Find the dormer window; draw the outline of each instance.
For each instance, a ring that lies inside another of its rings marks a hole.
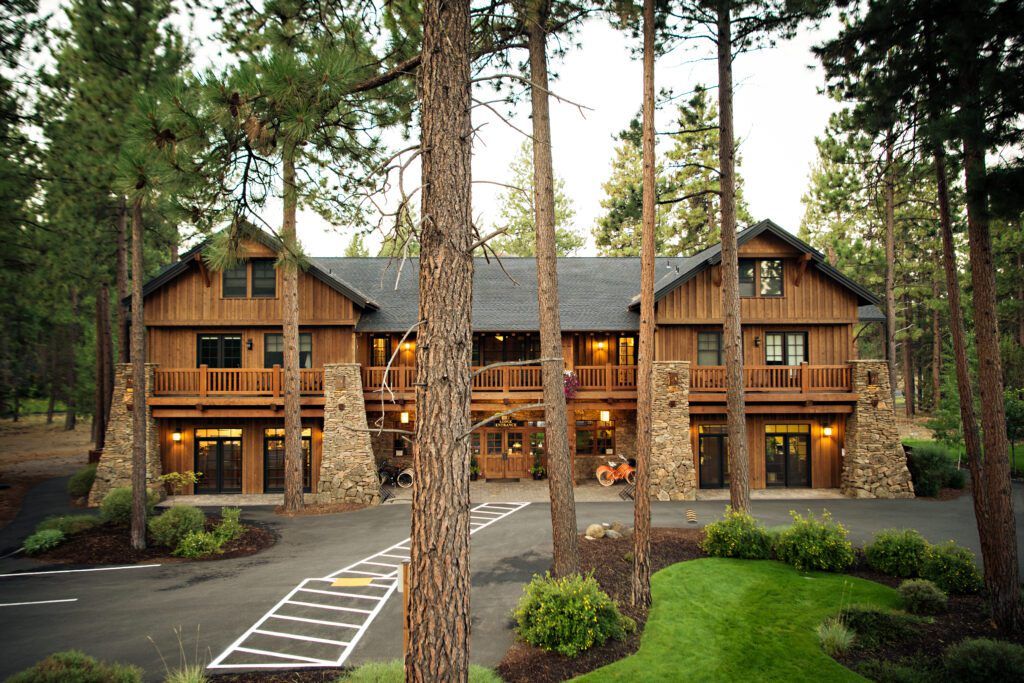
[[[784,267],[782,259],[739,259],[739,293],[741,297],[781,297],[784,292],[783,280],[784,276]]]
[[[779,259],[770,259],[760,261],[760,296],[783,296],[783,261]]]
[[[739,262],[739,295],[742,297],[750,297],[755,296],[755,268],[756,262],[751,259],[741,259]]]
[[[273,260],[266,259],[252,260],[252,297],[257,298],[274,298],[276,295],[276,271]]]
[[[225,269],[222,273],[222,298],[276,298],[276,274],[275,261],[271,259],[254,259],[250,261],[244,261],[231,268]]]
[[[224,270],[222,277],[222,296],[225,298],[245,298],[247,295],[247,266],[244,262],[234,267]]]

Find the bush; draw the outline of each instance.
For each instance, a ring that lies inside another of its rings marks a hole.
[[[823,648],[829,656],[836,657],[843,654],[850,649],[855,639],[854,633],[838,618],[829,618],[817,627],[817,634]]]
[[[901,578],[918,576],[929,544],[917,531],[911,529],[899,530],[891,529],[882,531],[875,535],[874,541],[864,549],[869,566],[880,572]]]
[[[226,507],[221,509],[221,520],[218,524],[214,532],[222,544],[229,542],[241,536],[245,529],[240,520],[241,509],[237,508],[228,508]]]
[[[982,578],[975,562],[975,556],[970,550],[957,546],[952,540],[947,543],[929,547],[920,571],[921,577],[929,580],[948,593],[960,594],[975,593],[982,587]]]
[[[54,529],[62,532],[66,537],[92,528],[98,524],[99,520],[96,516],[89,514],[78,514],[76,515],[61,515],[48,517],[38,524],[36,528],[36,532]]]
[[[187,534],[181,539],[173,553],[176,556],[188,558],[196,558],[206,556],[220,552],[223,543],[215,533],[204,531],[192,531]]]
[[[198,508],[191,506],[174,506],[149,521],[148,528],[153,540],[156,544],[176,549],[181,540],[189,533],[204,530],[206,518],[204,513]]]
[[[936,680],[935,673],[921,661],[911,659],[894,662],[887,660],[868,660],[857,666],[857,672],[867,679],[880,683],[931,683]]]
[[[750,515],[741,511],[735,511],[727,506],[724,519],[706,525],[705,536],[701,544],[704,551],[714,557],[731,557],[747,559],[771,559],[771,544],[769,535],[765,528]]]
[[[972,639],[962,641],[947,650],[944,656],[945,668],[948,680],[958,683],[966,683],[1000,681],[1024,681],[1024,646],[1002,641],[986,639]]]
[[[72,650],[52,654],[32,667],[8,678],[6,683],[142,683],[142,670],[135,666],[103,663],[76,650]]]
[[[106,522],[122,525],[130,525],[132,510],[132,491],[130,487],[119,487],[111,490],[103,499],[100,506],[100,516]],[[147,517],[151,517],[160,498],[158,493],[150,490],[147,494],[147,504],[146,513]]]
[[[930,615],[939,614],[945,611],[948,600],[946,593],[932,582],[924,579],[913,579],[902,582],[898,588],[904,608],[910,613],[920,615]]]
[[[65,540],[65,534],[58,529],[45,529],[47,530],[38,531],[27,537],[23,544],[26,554],[31,555],[35,555],[57,547],[61,543]]]
[[[205,667],[201,664],[187,666],[169,671],[165,677],[163,683],[208,683],[208,679],[205,673]]]
[[[74,498],[79,498],[88,496],[95,480],[97,468],[97,463],[87,465],[76,472],[70,479],[67,486],[68,494]]]
[[[525,587],[523,595],[514,613],[519,637],[529,644],[570,657],[574,657],[596,645],[601,645],[609,639],[620,639],[637,628],[633,620],[620,614],[616,605],[607,594],[602,591],[593,576],[572,575],[557,579],[547,575],[543,577],[537,576]]]
[[[964,480],[963,474],[958,472],[955,461],[949,449],[937,443],[922,443],[914,445],[907,458],[908,466],[917,496],[935,497],[942,487],[962,488]]]
[[[914,627],[921,622],[920,618],[909,614],[867,606],[851,605],[843,610],[839,617],[847,627],[855,632],[861,644],[869,648],[881,644],[902,640],[913,634]]]
[[[800,571],[842,571],[851,565],[855,558],[851,543],[847,539],[847,531],[841,524],[832,520],[830,513],[826,511],[820,520],[810,513],[805,518],[791,511],[794,522],[791,527],[780,533],[775,546],[775,551],[778,559],[791,565]]]

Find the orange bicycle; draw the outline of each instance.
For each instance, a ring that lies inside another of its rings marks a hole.
[[[609,461],[607,465],[601,465],[596,470],[596,478],[601,485],[606,487],[611,486],[617,481],[623,480],[632,485],[635,481],[635,469],[623,456],[619,456],[621,462]]]

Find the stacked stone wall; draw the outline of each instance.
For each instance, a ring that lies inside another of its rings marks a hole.
[[[322,457],[317,490],[317,502],[330,503],[344,502],[371,505],[380,503],[380,492],[372,443],[367,423],[359,364],[326,364],[324,370],[324,390],[325,396]]]
[[[689,399],[690,365],[688,361],[659,361],[654,363],[653,380],[652,430],[652,451],[650,455],[651,483],[651,497],[661,501],[695,499],[696,484],[690,430]]]

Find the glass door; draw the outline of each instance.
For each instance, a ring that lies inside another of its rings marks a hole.
[[[779,425],[766,425],[765,458],[766,486],[811,487],[810,448],[810,425]]]
[[[211,493],[242,492],[242,452],[241,429],[195,429],[195,447],[194,470],[199,477],[195,487],[196,493]]]
[[[725,425],[706,425],[699,428],[699,476],[700,488],[722,488],[729,485],[728,443]]]
[[[285,487],[285,443],[284,429],[278,428],[264,429],[264,492],[283,492]],[[311,492],[311,428],[304,428],[302,432],[302,449],[304,458],[303,471],[303,487],[305,492]]]

